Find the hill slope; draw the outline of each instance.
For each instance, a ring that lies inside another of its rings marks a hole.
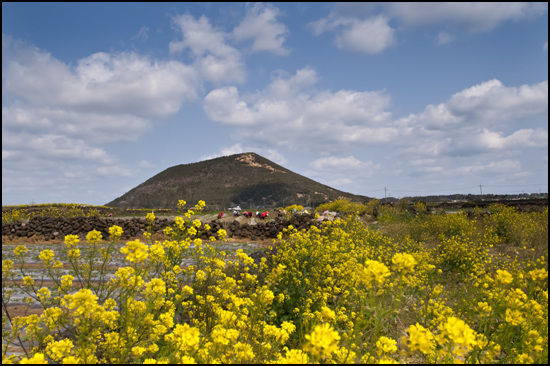
[[[217,158],[195,163],[173,166],[154,176],[113,201],[109,202],[107,206],[123,208],[175,208],[179,199],[183,199],[192,205],[203,199],[207,204],[207,209],[221,210],[237,205],[250,208],[257,206],[276,207],[294,204],[317,205],[343,196],[356,201],[366,201],[368,197],[355,195],[337,190],[295,173],[254,153],[245,153]]]

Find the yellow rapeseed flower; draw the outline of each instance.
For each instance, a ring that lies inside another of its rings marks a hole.
[[[17,245],[13,252],[15,254],[13,255],[20,256],[26,253],[28,250],[25,246],[21,245]]]
[[[338,349],[338,343],[341,338],[337,331],[334,331],[331,325],[327,323],[316,326],[313,331],[310,335],[306,335],[305,338],[309,341],[305,348],[311,353],[316,356],[324,357],[329,356]]]
[[[96,244],[100,242],[102,239],[102,235],[99,231],[95,230],[91,230],[86,236],[86,239],[88,243],[92,244]]]
[[[172,333],[165,335],[165,340],[170,343],[179,351],[185,351],[189,350],[194,349],[198,346],[199,342],[199,337],[200,333],[199,328],[191,327],[187,324],[177,324],[174,329]]]
[[[65,244],[69,247],[71,247],[76,245],[79,243],[79,239],[78,235],[66,235],[64,239]]]
[[[199,281],[203,281],[205,279],[206,275],[204,271],[200,270],[198,271],[197,271],[195,275],[196,275],[196,279]]]
[[[478,302],[477,307],[480,314],[480,315],[484,316],[488,316],[491,312],[492,309],[490,305],[486,302]]]
[[[32,286],[34,284],[34,280],[33,278],[29,276],[25,276],[23,279],[24,284],[27,286]]]
[[[534,282],[535,281],[542,281],[548,278],[548,273],[546,269],[542,268],[543,269],[538,269],[530,271],[528,274]]]
[[[44,287],[37,291],[37,296],[41,302],[43,302],[51,298],[51,294],[50,290],[46,287]]]
[[[6,277],[10,275],[13,267],[14,262],[11,260],[3,260],[2,263],[2,273],[3,277]]]
[[[135,262],[140,263],[146,260],[148,256],[148,251],[149,249],[147,245],[138,240],[136,240],[127,242],[126,247],[121,248],[120,252],[123,254],[127,254],[126,260],[131,262]]]
[[[363,270],[361,274],[361,280],[368,288],[372,288],[374,284],[375,285],[382,285],[385,281],[391,274],[388,268],[383,263],[373,260],[367,260],[364,265]]]
[[[309,359],[308,355],[301,350],[297,349],[293,349],[287,351],[284,357],[280,356],[276,362],[278,364],[307,364],[309,363]]]
[[[410,350],[413,351],[417,350],[427,355],[431,350],[433,343],[434,339],[434,335],[429,330],[425,328],[420,324],[416,323],[416,325],[411,325],[407,330],[409,334],[407,345]]]
[[[59,360],[69,355],[69,354],[74,346],[70,339],[65,339],[48,344],[48,352],[51,358],[55,360]]]
[[[383,355],[393,353],[397,351],[396,340],[383,336],[382,335],[376,343],[376,346],[379,354]]]
[[[75,314],[87,316],[93,313],[96,307],[97,303],[97,296],[89,289],[81,289],[76,293],[72,295],[66,295],[65,299],[68,303],[68,309],[75,309]]]
[[[68,257],[72,259],[75,259],[80,257],[80,250],[78,249],[69,249],[68,252]]]
[[[512,283],[513,281],[513,276],[507,271],[498,269],[496,272],[496,282],[502,284],[506,285]]]
[[[510,324],[514,326],[518,326],[519,325],[525,321],[525,319],[522,314],[521,311],[508,308],[507,308],[505,312],[505,321]]]
[[[20,361],[20,364],[47,364],[47,361],[46,361],[43,353],[36,353],[29,359],[25,357]]]
[[[475,332],[463,321],[461,319],[451,316],[441,325],[441,335],[446,336],[454,343],[465,347],[470,350],[477,344]]]
[[[109,233],[111,237],[116,238],[120,237],[123,233],[123,229],[120,226],[114,225],[109,228]]]
[[[151,257],[151,261],[159,262],[159,263],[163,261],[165,257],[165,252],[164,248],[159,242],[155,242],[155,244],[151,245],[150,250]]]
[[[239,336],[239,331],[235,329],[228,329],[221,327],[217,326],[212,332],[211,336],[213,343],[219,345],[226,346],[230,344],[234,344]]]
[[[411,255],[407,253],[396,253],[392,258],[392,262],[398,272],[412,272],[414,269],[414,267],[417,263],[416,259]]]
[[[53,251],[49,249],[48,249],[41,251],[39,255],[39,259],[40,259],[46,264],[52,261],[55,255]]]
[[[217,231],[218,235],[218,236],[220,240],[224,240],[227,236],[228,235],[226,231],[224,229],[220,229]]]

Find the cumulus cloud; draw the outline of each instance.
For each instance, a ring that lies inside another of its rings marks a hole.
[[[204,111],[208,118],[214,121],[232,125],[251,125],[255,123],[255,120],[253,114],[248,108],[246,102],[240,100],[238,91],[236,87],[230,86],[211,91],[205,98],[203,104]]]
[[[342,90],[333,92],[315,89],[315,84],[318,78],[314,70],[306,68],[297,71],[293,76],[279,75],[263,90],[252,95],[240,96],[236,87],[227,87],[213,90],[205,98],[203,106],[206,115],[216,123],[239,126],[250,126],[239,131],[239,135],[265,142],[273,146],[291,146],[311,151],[325,150],[329,151],[344,143],[360,144],[386,142],[400,133],[397,128],[384,125],[390,121],[391,114],[387,110],[391,99],[382,91],[364,91]]]
[[[502,133],[494,132],[484,129],[482,131],[475,139],[479,145],[492,149],[504,149],[527,148],[548,148],[548,131],[539,128],[537,129],[521,129],[505,137],[502,136]]]
[[[181,33],[181,39],[170,42],[169,47],[171,53],[179,53],[188,50],[196,66],[205,80],[218,84],[231,83],[241,83],[245,80],[246,74],[240,51],[229,45],[228,40],[231,36],[224,31],[214,28],[206,17],[202,16],[198,19],[188,14],[183,14],[173,18],[174,27]]]
[[[130,113],[150,117],[165,117],[178,111],[183,100],[196,98],[199,82],[192,68],[176,61],[156,61],[134,53],[122,53],[118,54],[96,53],[78,61],[74,69],[46,53],[31,46],[25,58],[11,59],[3,71],[3,90],[36,107],[63,108],[85,113],[96,111],[112,114]]]
[[[381,53],[390,46],[396,43],[396,30],[418,27],[443,27],[434,37],[437,43],[441,45],[450,43],[456,38],[449,33],[450,28],[457,32],[475,33],[494,29],[504,22],[509,21],[517,21],[534,18],[547,12],[547,3],[489,3],[485,2],[461,3],[425,3],[409,2],[407,3],[383,3],[379,4],[363,3],[355,3],[337,4],[328,16],[309,23],[308,25],[313,34],[317,36],[325,32],[335,32],[335,42],[339,48],[352,52],[371,54]],[[389,25],[391,20],[393,27]]]
[[[460,178],[466,175],[486,179],[494,182],[502,179],[527,177],[533,174],[520,163],[533,158],[534,154],[547,155],[548,141],[547,118],[548,112],[547,81],[518,87],[505,85],[498,80],[489,80],[457,92],[440,104],[426,106],[423,112],[395,121],[396,125],[408,130],[408,138],[393,143],[397,150],[392,157],[393,161],[412,162],[406,167],[411,177],[420,177],[434,183]],[[404,163],[398,164],[398,168],[404,168]]]
[[[361,19],[354,17],[335,16],[328,18],[323,18],[317,21],[312,22],[308,25],[316,36],[328,31],[333,31],[336,33],[335,40],[336,45],[340,48],[352,52],[374,54],[380,53],[395,43],[395,30],[389,26],[387,17],[383,16],[378,16]]]
[[[430,130],[446,130],[460,128],[467,126],[477,126],[481,123],[486,126],[503,125],[513,121],[522,120],[529,117],[543,115],[548,113],[548,82],[546,81],[530,85],[523,85],[519,87],[510,87],[503,85],[501,81],[493,79],[468,88],[454,94],[446,102],[435,105],[428,105],[421,114],[408,116],[409,122]]]
[[[233,39],[239,42],[252,40],[252,45],[251,49],[253,52],[262,51],[266,51],[281,55],[287,55],[291,52],[282,45],[289,34],[288,28],[282,23],[277,21],[277,17],[280,15],[280,11],[272,5],[257,3],[248,7],[247,14],[240,24],[233,29],[232,34]]]
[[[95,53],[81,59],[70,65],[59,60],[49,53],[2,35],[2,89],[3,95],[2,118],[2,170],[11,177],[9,182],[3,182],[3,192],[18,191],[21,186],[37,189],[36,184],[29,183],[28,176],[45,186],[55,177],[62,177],[55,186],[51,186],[51,192],[63,192],[63,185],[72,185],[76,181],[89,180],[107,176],[133,176],[143,168],[135,164],[123,164],[109,150],[108,146],[136,140],[152,126],[155,120],[168,117],[178,112],[183,102],[196,99],[201,86],[201,81],[192,67],[173,60],[161,61],[131,52],[113,53]]]

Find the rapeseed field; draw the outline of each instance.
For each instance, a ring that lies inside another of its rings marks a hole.
[[[43,279],[25,275],[26,246],[16,246],[12,259],[2,260],[3,310],[13,294],[5,282],[12,280],[27,294],[26,304],[41,304],[44,313],[18,317],[3,312],[3,363],[478,363],[548,363],[548,211],[525,213],[500,205],[490,206],[490,216],[481,213],[429,214],[419,206],[415,214],[394,207],[380,208],[378,224],[369,224],[353,213],[302,231],[290,227],[278,235],[268,256],[256,261],[240,249],[232,254],[219,249],[228,234],[220,229],[206,242],[197,237],[212,228],[192,217],[206,206],[203,201],[177,218],[174,225],[165,229],[166,241],[134,240],[117,247],[123,229],[112,226],[106,239],[93,230],[84,239],[74,235],[65,236],[64,255],[72,272],[63,275],[63,264],[49,248],[38,254],[43,266]],[[106,276],[106,269],[116,256],[126,261],[113,276]],[[21,344],[22,354],[8,354],[8,344]],[[55,286],[41,286],[47,276]],[[152,212],[146,216],[150,224],[156,219]]]

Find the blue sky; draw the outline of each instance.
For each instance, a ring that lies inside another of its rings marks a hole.
[[[461,193],[489,193],[548,192],[548,9],[546,3],[175,3],[2,3],[2,204],[65,202],[106,204],[166,168],[230,154],[253,151],[293,171],[340,190],[379,198]]]

